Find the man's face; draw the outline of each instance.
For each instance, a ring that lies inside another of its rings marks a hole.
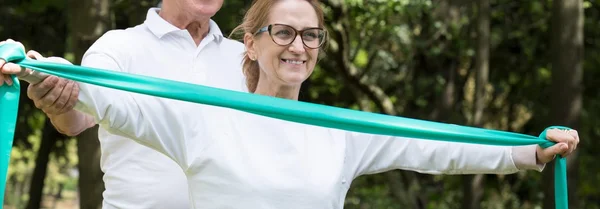
[[[185,13],[193,17],[209,18],[215,15],[215,13],[219,11],[223,4],[223,0],[163,0],[163,7],[177,8],[177,11]]]

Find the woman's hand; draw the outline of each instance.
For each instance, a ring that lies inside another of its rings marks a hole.
[[[16,75],[22,72],[21,67],[13,63],[7,63],[6,60],[0,59],[0,86],[4,85],[5,82],[9,86],[13,84],[13,82],[10,76],[11,75],[15,74]],[[4,41],[0,41],[0,45],[2,45],[8,43],[15,43],[20,45],[24,52],[24,46],[19,42],[17,42],[11,39],[8,39]]]
[[[546,132],[546,138],[551,141],[556,142],[556,144],[548,148],[544,149],[539,146],[537,147],[536,154],[538,163],[543,164],[547,163],[553,160],[556,155],[561,155],[562,157],[566,157],[572,153],[576,149],[579,142],[579,136],[576,130],[551,129]]]
[[[36,107],[40,109],[45,113],[49,115],[58,115],[63,114],[72,110],[78,100],[79,88],[78,84],[74,81],[54,76],[50,76],[39,79],[41,78],[36,79],[36,83],[32,83],[28,86],[27,95],[34,103]],[[8,63],[4,60],[0,59],[0,86],[4,83],[11,86],[13,83],[10,75],[17,75],[22,76],[31,74],[32,70],[21,68],[20,66],[13,63]],[[29,50],[26,55],[28,58],[60,63],[61,61],[56,59],[46,58],[36,51]],[[10,39],[0,42],[0,45],[7,43],[17,43],[24,49],[22,44],[13,40]],[[32,82],[23,77],[19,77],[25,79],[29,82]]]

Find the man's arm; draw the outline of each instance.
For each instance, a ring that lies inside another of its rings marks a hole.
[[[73,109],[63,114],[57,115],[52,115],[48,114],[48,116],[55,128],[61,133],[70,136],[74,136],[78,135],[89,128],[94,127],[95,123],[92,117],[86,114]]]

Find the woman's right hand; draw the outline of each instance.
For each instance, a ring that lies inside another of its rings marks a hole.
[[[0,59],[0,86],[4,85],[5,82],[9,86],[13,84],[13,82],[10,75],[17,75],[21,73],[22,73],[22,71],[21,67],[13,63],[7,63],[5,59]],[[11,39],[8,39],[4,41],[0,41],[0,45],[6,44],[9,43],[15,43],[20,45],[23,50],[25,49],[23,45],[19,42],[17,42]]]
[[[27,92],[27,96],[34,102],[35,106],[44,112],[49,115],[57,115],[65,113],[73,109],[74,105],[76,104],[79,92],[79,87],[77,83],[71,80],[66,79],[54,76],[48,76],[44,78],[37,79],[36,83],[30,83]],[[13,63],[8,63],[4,60],[0,59],[0,84],[6,83],[8,85],[12,85],[13,83],[10,75],[15,75],[22,76],[32,74],[32,69],[25,69]],[[26,53],[26,56],[32,59],[63,63],[69,62],[61,58],[46,58],[36,51],[31,50]],[[13,40],[9,39],[8,40],[0,42],[0,45],[7,43],[16,43],[20,45],[24,48],[22,44]]]

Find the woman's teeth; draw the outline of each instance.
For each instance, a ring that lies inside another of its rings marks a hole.
[[[300,61],[290,60],[282,59],[283,61],[290,64],[294,64],[299,65],[304,63],[304,61]]]

